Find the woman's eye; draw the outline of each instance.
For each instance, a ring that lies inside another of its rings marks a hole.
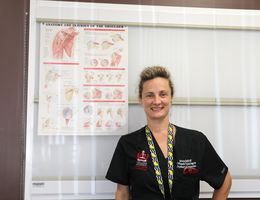
[[[160,96],[163,97],[167,96],[167,94],[165,93],[161,93]]]
[[[152,98],[154,96],[151,94],[147,94],[146,97],[148,98]]]

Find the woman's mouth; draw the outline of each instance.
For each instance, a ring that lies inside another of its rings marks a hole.
[[[162,107],[152,107],[151,110],[154,111],[160,111],[164,108]]]

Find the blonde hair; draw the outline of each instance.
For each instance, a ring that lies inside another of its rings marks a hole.
[[[149,66],[151,67],[147,67],[141,72],[140,76],[139,87],[139,98],[141,99],[142,97],[143,85],[145,81],[151,80],[158,77],[164,78],[168,80],[170,89],[171,89],[171,96],[172,98],[174,94],[174,90],[173,81],[172,83],[170,73],[165,67],[159,66]]]

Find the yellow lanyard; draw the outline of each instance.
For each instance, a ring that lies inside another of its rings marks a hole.
[[[146,136],[150,152],[152,159],[153,164],[156,177],[159,188],[165,199],[165,191],[162,177],[161,170],[159,164],[158,159],[153,141],[151,131],[147,125],[145,129],[146,135]],[[174,171],[173,166],[173,128],[171,124],[169,124],[168,131],[168,178],[170,193],[172,192],[173,178]]]

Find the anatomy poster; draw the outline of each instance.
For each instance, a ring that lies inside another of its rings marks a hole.
[[[111,26],[79,24],[73,24],[41,23],[40,32],[40,45],[39,96],[38,135],[96,135],[123,134],[127,133],[128,91],[128,29],[124,26]]]

